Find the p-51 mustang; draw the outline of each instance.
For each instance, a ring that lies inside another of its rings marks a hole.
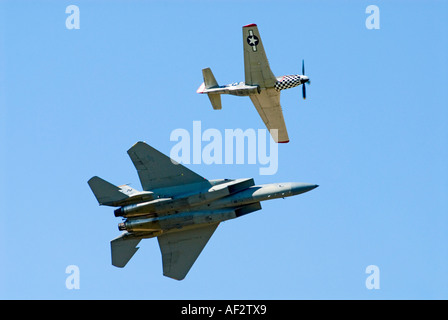
[[[272,135],[275,142],[282,143],[288,143],[289,139],[280,103],[280,91],[286,89],[298,86],[303,84],[302,90],[303,98],[306,99],[306,94],[305,83],[309,82],[309,78],[305,74],[304,62],[302,59],[302,75],[287,75],[280,77],[275,77],[270,68],[261,39],[258,29],[256,24],[250,24],[243,27],[243,41],[245,73],[245,81],[221,86],[219,86],[210,68],[202,69],[204,81],[197,91],[199,94],[207,93],[214,109],[218,110],[222,108],[221,99],[221,94],[229,94],[239,96],[249,96],[266,126],[268,130],[277,129],[277,137]]]

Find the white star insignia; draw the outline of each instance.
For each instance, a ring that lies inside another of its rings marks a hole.
[[[255,36],[251,36],[247,39],[249,40],[249,44],[252,45],[256,45],[257,43],[257,38],[253,37]]]

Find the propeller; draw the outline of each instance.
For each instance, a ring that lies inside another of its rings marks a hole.
[[[305,101],[306,97],[306,90],[305,83],[303,83],[302,88],[302,92],[303,98]]]
[[[310,84],[310,80],[308,78],[302,85],[302,91],[303,99],[306,99],[306,86],[304,85],[309,84]],[[304,60],[302,60],[302,75],[305,75],[305,71]]]

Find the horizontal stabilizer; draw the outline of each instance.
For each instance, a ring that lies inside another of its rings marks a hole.
[[[119,202],[128,198],[128,195],[124,194],[119,187],[116,186],[94,175],[88,182],[89,185],[100,205],[112,205],[117,202]]]
[[[213,93],[209,92],[209,89],[218,88],[219,88],[219,86],[210,68],[206,68],[202,70],[203,76],[204,81],[199,88],[198,87],[197,93],[207,93],[211,103],[214,110],[218,110],[222,109],[221,98],[221,97],[219,93]]]
[[[89,185],[100,205],[112,206],[116,207],[154,199],[154,193],[147,191],[138,191],[127,185],[116,186],[96,176],[91,178],[88,182]]]
[[[214,88],[219,86],[210,68],[206,68],[202,70],[205,88],[206,89]]]
[[[208,97],[209,97],[211,103],[214,110],[221,110],[222,108],[221,100],[221,96],[220,94],[216,94],[208,93]]]
[[[141,239],[131,238],[133,239],[127,239],[121,236],[111,241],[111,251],[112,265],[122,268],[125,266],[137,251],[140,248],[136,247]]]

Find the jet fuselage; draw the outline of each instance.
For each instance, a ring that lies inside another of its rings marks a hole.
[[[139,215],[127,218],[125,221],[119,224],[119,231],[138,232],[140,237],[143,233],[148,232],[147,237],[151,237],[159,235],[164,232],[176,231],[193,225],[197,226],[203,224],[215,223],[235,218],[248,213],[262,209],[258,202],[272,199],[283,198],[300,194],[311,190],[317,187],[317,185],[304,183],[275,183],[248,187],[248,188],[230,195],[218,197],[224,193],[218,190],[214,192],[218,195],[211,197],[214,199],[208,202],[203,198],[194,195],[176,199],[159,199],[152,201],[146,203],[147,211],[141,210]],[[158,213],[155,209],[154,203],[164,202],[169,203],[170,210],[163,210]],[[191,200],[194,196],[196,202]],[[212,191],[207,194],[213,194]]]

